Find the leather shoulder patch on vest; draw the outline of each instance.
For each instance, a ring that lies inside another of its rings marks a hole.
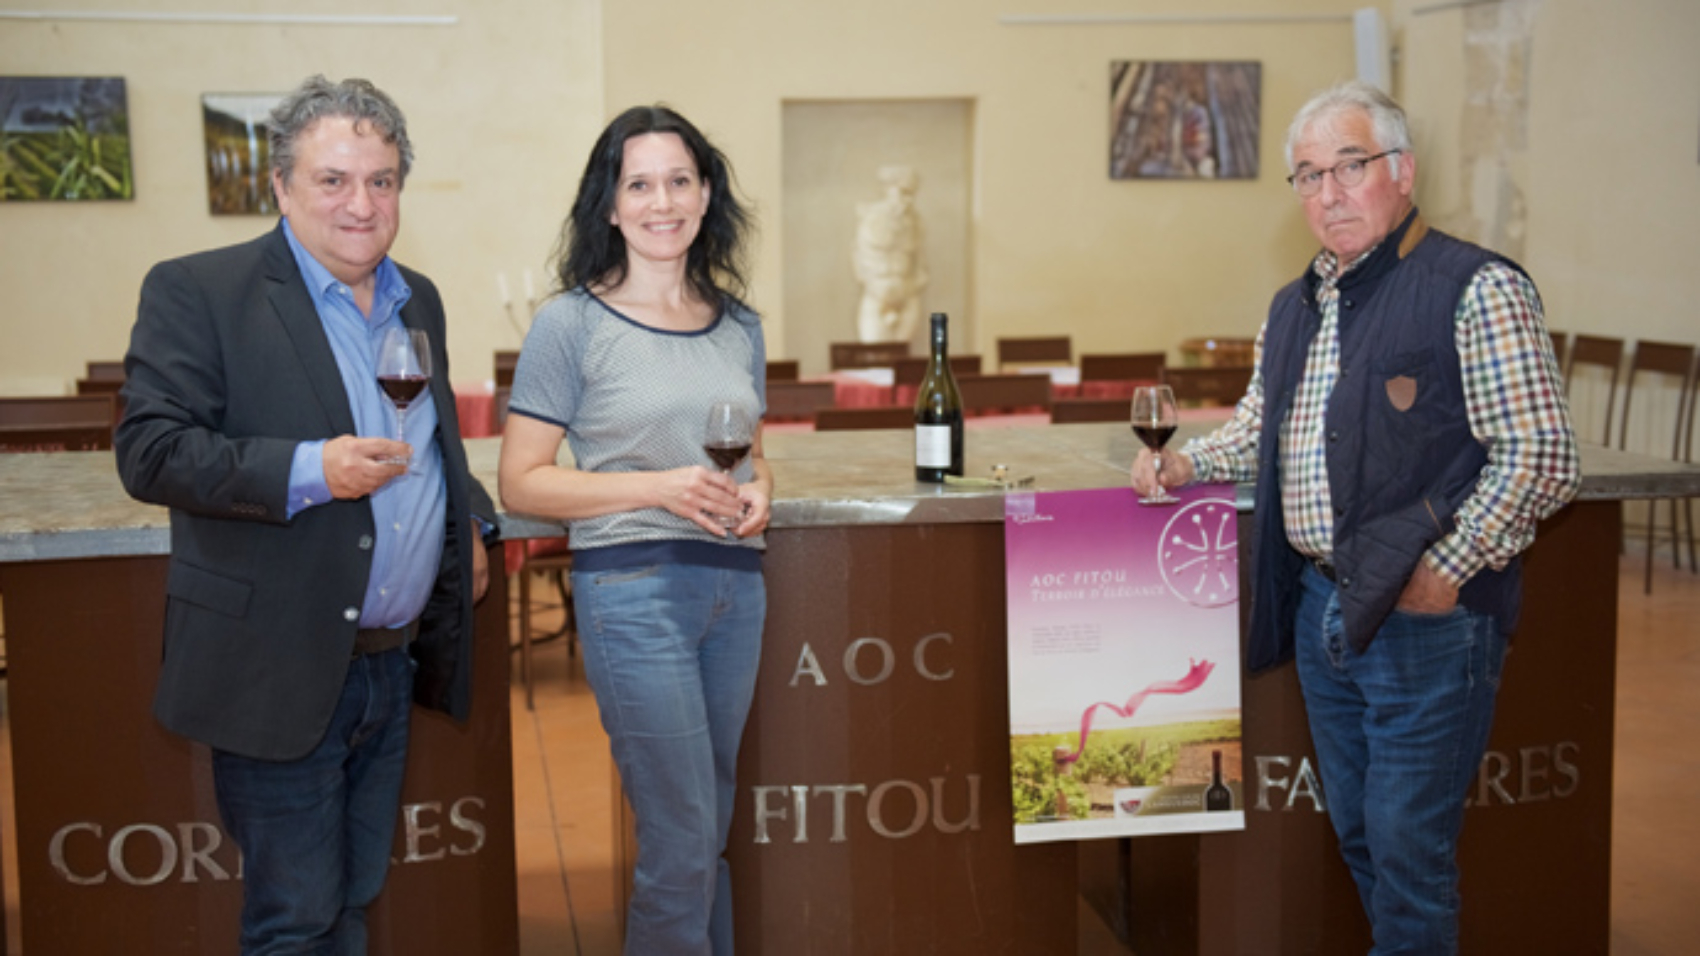
[[[1429,230],[1424,220],[1419,213],[1414,219],[1401,240],[1398,250],[1399,259],[1404,259],[1426,236]]]
[[[1390,402],[1394,408],[1401,412],[1409,411],[1414,404],[1417,396],[1417,380],[1409,376],[1399,375],[1387,380],[1385,384],[1386,393]]]

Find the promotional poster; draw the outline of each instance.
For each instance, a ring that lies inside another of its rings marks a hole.
[[[1016,843],[1168,833],[1243,829],[1237,541],[1233,486],[1204,484],[1177,490],[1178,504],[1142,506],[1131,488],[1011,494],[1005,504],[1012,776]]]

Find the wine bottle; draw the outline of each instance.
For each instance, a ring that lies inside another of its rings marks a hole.
[[[1220,750],[1212,750],[1213,768],[1213,782],[1206,792],[1205,797],[1205,811],[1226,811],[1232,809],[1232,794],[1229,788],[1224,784],[1222,776],[1222,754]]]
[[[961,395],[948,361],[947,315],[934,312],[931,316],[931,350],[929,363],[919,387],[914,411],[915,433],[915,476],[918,481],[941,483],[947,474],[962,476],[964,471],[963,415]]]

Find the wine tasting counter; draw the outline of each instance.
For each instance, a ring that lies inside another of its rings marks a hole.
[[[24,952],[76,956],[133,953],[155,956],[224,956],[235,951],[241,896],[240,853],[219,824],[208,749],[164,731],[152,716],[152,697],[160,663],[169,539],[166,510],[132,501],[121,489],[111,452],[0,454],[0,587],[8,670],[5,690],[18,863],[19,928]],[[401,813],[387,888],[368,915],[373,956],[432,954],[517,954],[518,943],[505,577],[496,545],[489,593],[478,608],[472,716],[466,725],[415,707]]]
[[[1141,953],[1362,953],[1368,932],[1327,823],[1292,667],[1245,679],[1241,779],[1244,832],[1014,846],[1012,838],[1001,490],[915,484],[908,431],[770,434],[764,442],[778,482],[766,568],[770,606],[757,698],[744,741],[731,846],[739,954],[1074,954],[1080,919],[1102,919]],[[111,952],[226,953],[235,930],[239,891],[235,851],[218,828],[205,752],[162,731],[150,716],[163,609],[166,512],[125,498],[108,452],[0,456],[0,592],[4,597],[21,927],[26,951],[70,954]],[[1527,559],[1524,619],[1506,673],[1491,750],[1472,797],[1463,844],[1465,952],[1604,952],[1607,948],[1619,499],[1700,495],[1700,468],[1587,447],[1582,498],[1546,524]],[[517,946],[506,640],[504,583],[498,573],[480,610],[474,720],[466,727],[419,712],[391,883],[374,913],[374,954],[515,953]],[[1041,492],[1125,486],[1135,440],[1124,424],[971,430],[967,440],[970,476],[1000,464]],[[497,440],[468,441],[474,469],[493,491]],[[504,514],[503,533],[516,538],[559,535],[559,526]]]

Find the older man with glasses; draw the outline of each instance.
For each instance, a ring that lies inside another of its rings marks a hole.
[[[1256,481],[1257,541],[1247,667],[1261,671],[1295,658],[1330,815],[1374,932],[1374,954],[1455,954],[1459,903],[1456,851],[1467,790],[1486,748],[1505,653],[1522,598],[1519,555],[1533,540],[1537,523],[1573,497],[1581,479],[1573,432],[1534,284],[1520,267],[1497,254],[1428,228],[1412,202],[1416,161],[1403,109],[1376,88],[1353,81],[1319,93],[1300,109],[1287,133],[1289,180],[1322,247],[1302,276],[1277,293],[1257,345],[1257,369],[1230,422],[1165,459],[1160,479],[1146,451],[1133,464],[1132,481],[1142,492],[1195,480]]]

